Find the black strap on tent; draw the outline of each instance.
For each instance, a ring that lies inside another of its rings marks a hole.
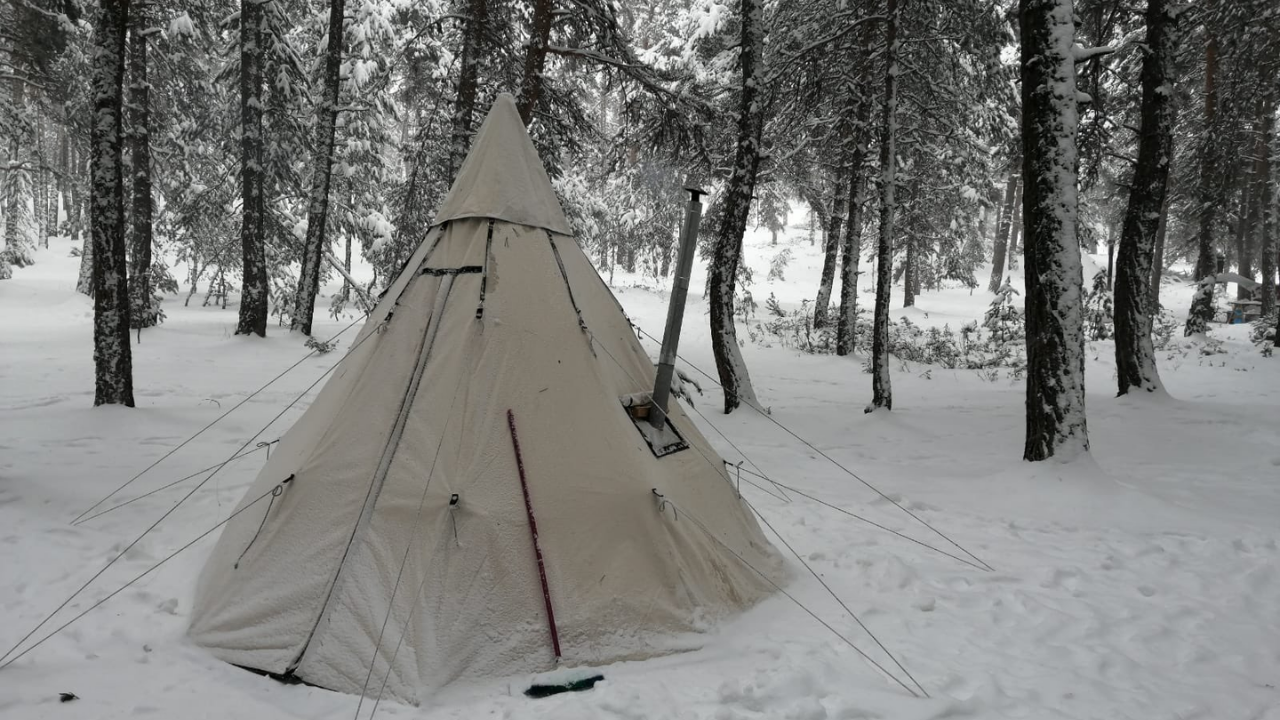
[[[453,268],[424,268],[421,272],[422,275],[436,276],[455,276],[463,274],[479,274],[483,272],[482,266],[462,266]]]
[[[595,350],[590,331],[584,320],[580,309],[574,296],[561,255],[552,233],[548,230],[546,234],[567,292],[570,303],[576,315],[579,327],[587,339],[589,348],[593,356],[597,356]]]
[[[479,301],[475,316],[477,320],[483,317],[489,266],[495,221],[491,218],[488,223],[483,264],[483,272],[481,280]]]

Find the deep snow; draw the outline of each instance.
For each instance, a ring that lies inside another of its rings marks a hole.
[[[703,718],[1081,718],[1280,720],[1280,357],[1264,358],[1246,340],[1246,328],[1214,326],[1227,353],[1202,357],[1195,348],[1158,354],[1169,397],[1115,398],[1110,343],[1090,343],[1087,372],[1091,457],[1067,465],[1022,463],[1022,382],[893,362],[894,411],[862,414],[871,392],[862,358],[815,357],[748,343],[744,350],[760,400],[778,420],[992,565],[992,573],[973,569],[790,493],[789,503],[743,483],[743,493],[928,690],[933,699],[911,699],[785,597],[777,596],[716,632],[701,651],[603,668],[607,680],[588,692],[531,701],[520,695],[530,678],[501,678],[452,687],[415,709],[383,701],[378,717]],[[35,265],[0,283],[0,642],[2,653],[194,485],[189,481],[75,527],[76,515],[306,354],[300,340],[273,326],[268,340],[234,337],[235,309],[182,307],[183,296],[166,299],[167,321],[133,348],[138,409],[92,408],[91,300],[73,293],[78,260],[68,257],[71,242],[56,239]],[[358,698],[302,686],[286,686],[218,662],[183,638],[194,580],[213,540],[205,539],[0,673],[1,717],[349,718]],[[704,381],[696,417],[726,460],[751,459],[743,465],[926,542],[959,552],[750,409],[723,416],[712,384]],[[264,460],[260,451],[230,464],[39,633],[55,627],[226,517]],[[356,335],[353,327],[333,354],[312,357],[108,502],[107,507],[223,460],[331,366]],[[789,308],[815,293],[822,255],[795,228],[775,249],[762,232],[751,237],[747,251],[758,303],[772,292]],[[981,315],[992,296],[983,291],[924,292],[915,309],[902,311],[897,291],[892,315],[954,328]],[[787,590],[880,662],[894,666],[793,557],[794,579]],[[650,333],[661,333],[667,295],[652,280],[618,274],[614,290],[632,318]],[[681,369],[694,377],[712,365],[698,270],[685,324]],[[787,245],[794,250],[785,281],[765,281],[772,256]],[[1163,299],[1185,314],[1189,288],[1166,284]],[[273,440],[302,412],[305,398],[261,435]],[[324,338],[352,321],[318,318],[316,334]],[[74,692],[80,700],[60,705],[58,692]]]

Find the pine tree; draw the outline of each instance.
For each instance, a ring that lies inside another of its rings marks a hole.
[[[1006,256],[1010,232],[1012,225],[1014,210],[1020,176],[1017,171],[1011,171],[1006,181],[1003,201],[996,226],[996,233],[994,243],[992,272],[988,286],[989,292],[996,293],[1003,286]]]
[[[1068,459],[1089,449],[1085,411],[1084,344],[1082,317],[1083,279],[1077,238],[1076,137],[1078,119],[1072,0],[1020,0],[1023,191],[1027,371],[1025,460]]]
[[[1120,241],[1114,299],[1115,351],[1119,395],[1126,395],[1132,387],[1152,392],[1161,389],[1151,336],[1152,320],[1155,311],[1149,286],[1157,232],[1165,202],[1170,164],[1173,154],[1173,95],[1170,68],[1177,45],[1175,37],[1176,11],[1164,0],[1148,0],[1146,12],[1146,42],[1141,74],[1142,98],[1138,154]]]
[[[344,0],[330,0],[328,28],[328,41],[324,58],[323,96],[316,112],[316,134],[315,153],[312,162],[312,180],[308,198],[307,229],[302,252],[302,262],[292,318],[292,329],[311,336],[315,302],[319,289],[321,263],[326,247],[326,224],[329,212],[329,197],[340,84],[340,73],[343,45]]]
[[[1218,97],[1218,39],[1210,28],[1205,48],[1204,91],[1204,124],[1201,139],[1199,193],[1201,204],[1198,217],[1197,250],[1194,277],[1199,284],[1192,301],[1184,331],[1187,336],[1206,332],[1214,314],[1214,282],[1209,278],[1217,271],[1213,244],[1214,226],[1217,218],[1220,168]]]
[[[134,407],[131,350],[129,332],[129,305],[123,193],[122,147],[123,86],[129,2],[125,0],[102,0],[94,35],[95,49],[93,64],[93,105],[94,121],[92,125],[90,223],[93,240],[93,277],[95,308],[94,321],[95,405],[112,404]]]
[[[129,65],[129,95],[130,127],[129,132],[132,178],[131,236],[132,258],[130,290],[131,300],[130,323],[133,328],[155,327],[160,315],[153,305],[151,277],[153,234],[152,162],[150,146],[151,104],[148,76],[148,36],[153,30],[149,27],[151,4],[149,0],[135,1],[130,10]]]
[[[737,339],[734,323],[734,293],[750,206],[761,158],[760,146],[764,111],[760,82],[763,75],[764,14],[762,0],[741,0],[740,35],[741,84],[739,91],[736,143],[732,170],[724,190],[720,221],[714,237],[714,246],[708,281],[712,347],[720,383],[723,388],[725,413],[731,412],[743,402],[754,404],[756,399]]]
[[[885,63],[883,104],[880,134],[880,193],[876,296],[873,322],[872,365],[873,400],[867,411],[877,408],[892,409],[892,397],[889,361],[889,309],[891,289],[895,210],[895,191],[897,182],[896,127],[898,68],[897,62],[899,13],[897,0],[887,0],[885,27]]]
[[[264,215],[265,211],[263,153],[263,58],[265,35],[262,28],[266,22],[264,0],[241,0],[240,31],[240,46],[241,204],[242,210],[241,237],[243,286],[236,334],[265,336],[268,316],[269,293],[264,234]]]

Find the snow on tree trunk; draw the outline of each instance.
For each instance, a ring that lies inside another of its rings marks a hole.
[[[344,0],[331,0],[328,24],[328,42],[326,50],[323,83],[323,98],[317,110],[317,138],[308,208],[308,222],[303,248],[301,267],[291,328],[311,336],[315,301],[318,294],[322,255],[325,248],[325,236],[340,84],[340,72],[343,43]]]
[[[157,315],[152,306],[152,292],[150,278],[152,259],[153,208],[149,127],[150,123],[150,97],[147,68],[147,3],[134,6],[130,19],[132,28],[129,43],[130,82],[129,99],[131,126],[130,140],[133,178],[132,188],[131,239],[133,262],[130,274],[131,313],[130,318],[131,325],[136,328],[153,327],[157,322]]]
[[[1200,284],[1193,297],[1184,331],[1185,336],[1205,332],[1214,314],[1214,283],[1205,280],[1216,271],[1216,262],[1213,251],[1213,232],[1218,202],[1218,162],[1217,90],[1218,50],[1216,37],[1211,34],[1206,43],[1204,81],[1205,122],[1202,132],[1200,154],[1200,174],[1198,191],[1200,203],[1197,236],[1197,254],[1194,277]]]
[[[1023,194],[1025,190],[1025,182],[1018,182],[1016,189],[1016,193],[1006,252],[1006,266],[1007,270],[1017,269],[1018,265],[1018,248],[1023,229],[1022,217],[1023,199]]]
[[[542,91],[543,79],[546,57],[546,48],[549,40],[553,17],[552,0],[534,0],[531,31],[526,47],[521,85],[518,100],[518,107],[520,115],[526,126],[530,124]]]
[[[242,205],[241,240],[243,282],[236,334],[265,337],[269,311],[269,291],[263,231],[265,211],[263,153],[263,70],[265,7],[263,0],[242,0],[240,26],[241,199]]]
[[[1077,236],[1077,152],[1078,102],[1075,78],[1073,9],[1071,0],[1020,0],[1024,251],[1026,294],[1025,305],[1027,360],[1025,461],[1039,461],[1054,457],[1065,460],[1088,450],[1085,403],[1082,265]]]
[[[720,383],[724,390],[724,410],[729,414],[743,402],[756,404],[756,399],[737,339],[734,321],[734,294],[738,267],[760,160],[759,142],[763,124],[763,113],[758,84],[763,52],[763,19],[762,0],[741,0],[741,27],[740,60],[742,81],[737,122],[736,147],[733,168],[724,190],[721,221],[716,233],[708,281],[712,347]]]
[[[481,55],[481,46],[487,22],[487,0],[466,0],[468,18],[464,29],[459,78],[453,111],[448,174],[451,179],[460,167],[470,146],[472,125],[477,96]]]
[[[989,291],[994,294],[998,292],[1003,285],[1007,250],[1010,231],[1013,225],[1014,206],[1017,198],[1017,190],[1020,177],[1016,171],[1011,171],[1007,181],[1000,215],[997,225],[993,254],[993,266],[989,284]]]
[[[94,119],[91,128],[91,160],[90,223],[93,245],[92,270],[95,306],[94,325],[95,405],[112,404],[134,407],[131,359],[122,164],[123,83],[128,0],[101,0],[101,8],[94,34],[92,94]]]
[[[1177,46],[1173,34],[1177,11],[1168,6],[1169,0],[1148,0],[1146,12],[1146,50],[1140,71],[1142,95],[1138,156],[1122,227],[1115,282],[1113,311],[1118,395],[1126,395],[1131,388],[1153,392],[1161,388],[1151,334],[1154,310],[1149,286],[1156,238],[1165,202],[1171,160],[1173,156],[1173,81],[1168,72]]]
[[[84,159],[82,153],[74,152],[73,167],[75,176],[69,181],[71,198],[72,198],[68,214],[72,240],[83,242],[76,291],[90,297],[94,296],[93,275],[92,271],[93,261],[93,242],[92,233],[85,233],[83,229],[83,205],[82,178],[85,174]]]
[[[1262,220],[1257,229],[1260,236],[1257,241],[1261,255],[1262,286],[1261,291],[1262,313],[1267,315],[1276,309],[1276,292],[1275,279],[1277,255],[1277,245],[1275,233],[1277,232],[1272,154],[1274,141],[1277,106],[1280,92],[1274,81],[1269,88],[1266,106],[1270,111],[1265,114],[1261,142],[1263,166],[1261,172],[1262,182],[1260,204],[1262,211]]]
[[[898,0],[887,0],[886,21],[885,80],[880,145],[881,186],[880,191],[880,222],[877,255],[877,274],[875,307],[873,324],[872,367],[873,400],[867,411],[877,408],[892,409],[892,399],[889,362],[889,306],[891,293],[896,173],[896,129],[898,25]]]
[[[93,272],[93,242],[92,233],[83,235],[82,249],[77,282],[76,291],[90,297],[94,297]]]
[[[814,329],[828,326],[829,309],[841,239],[841,231],[847,198],[847,191],[842,183],[843,167],[837,172],[831,218],[824,240],[824,259],[820,282],[814,309],[813,324]]]

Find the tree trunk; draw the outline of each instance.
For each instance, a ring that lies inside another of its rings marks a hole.
[[[1242,173],[1237,220],[1235,228],[1234,248],[1238,274],[1248,278],[1251,274],[1248,243],[1250,238],[1251,216],[1251,210],[1253,203],[1253,187],[1251,171],[1245,169]],[[1245,299],[1247,292],[1242,286],[1237,285],[1237,299]]]
[[[73,240],[80,240],[84,234],[83,224],[84,220],[84,184],[87,173],[85,159],[83,153],[73,148],[72,153],[72,172],[68,180],[70,201],[67,212],[71,235]]]
[[[1264,205],[1270,202],[1270,137],[1276,109],[1271,100],[1271,92],[1258,97],[1254,131],[1256,139],[1253,151],[1253,161],[1249,181],[1246,187],[1249,199],[1242,229],[1244,234],[1239,240],[1238,256],[1239,274],[1247,278],[1253,278],[1253,260],[1261,243],[1258,235],[1264,223]],[[1237,285],[1237,300],[1253,299],[1254,292]]]
[[[350,293],[354,286],[349,279],[352,265],[352,237],[349,233],[344,237],[345,245],[343,261],[343,271],[344,269],[342,292],[342,301],[345,303],[350,301]],[[355,287],[358,293],[360,288]]]
[[[1022,219],[1023,197],[1025,190],[1025,183],[1019,182],[1016,188],[1016,193],[1006,253],[1006,262],[1007,270],[1017,269],[1018,265],[1017,256],[1019,241],[1022,235],[1023,227]]]
[[[1171,194],[1166,191],[1165,201],[1160,211],[1160,218],[1157,226],[1151,271],[1150,286],[1150,306],[1153,316],[1160,308],[1159,296],[1160,287],[1164,266],[1164,260],[1166,240],[1168,229],[1168,221],[1169,201]]]
[[[813,324],[814,330],[828,325],[829,309],[841,239],[841,230],[848,194],[842,181],[843,167],[837,171],[831,218],[824,236],[824,260],[819,287],[814,309]]]
[[[262,163],[264,146],[263,129],[263,72],[265,5],[261,0],[241,0],[240,39],[241,191],[242,213],[241,235],[242,257],[242,294],[235,334],[265,337],[269,312],[269,282],[266,267],[264,229],[264,170]]]
[[[136,328],[154,327],[158,319],[151,307],[152,293],[150,279],[152,260],[153,207],[149,134],[150,104],[147,64],[147,5],[144,1],[133,6],[130,22],[132,28],[129,41],[131,134],[130,138],[133,174],[131,224],[133,265],[131,269],[131,325]]]
[[[1115,273],[1115,257],[1116,245],[1114,237],[1108,237],[1106,245],[1107,249],[1106,290],[1111,292],[1114,286],[1113,282]]]
[[[763,124],[763,99],[759,97],[758,76],[761,70],[764,37],[762,0],[741,0],[741,93],[738,112],[735,157],[732,171],[724,191],[724,208],[715,241],[708,279],[712,347],[720,383],[723,387],[725,412],[730,413],[743,402],[755,404],[756,400],[737,339],[734,321],[734,294],[743,241],[760,160],[759,142]]]
[[[95,405],[112,404],[134,407],[130,339],[122,164],[123,83],[127,29],[128,0],[100,0],[101,8],[94,34],[95,51],[93,55],[93,122],[91,126],[91,225],[94,261],[92,265],[95,306],[94,325]]]
[[[989,284],[989,291],[994,294],[1003,286],[1006,256],[1010,231],[1012,225],[1018,185],[1020,177],[1016,171],[1011,171],[1007,180],[1003,202],[997,227],[993,255],[993,266]]]
[[[303,248],[301,268],[291,328],[311,336],[315,301],[318,294],[320,270],[325,243],[325,235],[340,84],[340,71],[343,43],[344,0],[331,0],[328,28],[328,42],[326,50],[323,98],[317,113],[317,138],[308,208],[308,223]]]
[[[903,307],[914,307],[916,296],[919,291],[918,239],[909,233],[904,239],[906,250],[904,260],[903,282],[904,286],[904,300]],[[912,198],[908,196],[908,208]]]
[[[1161,388],[1151,336],[1152,320],[1155,308],[1149,286],[1155,245],[1166,197],[1173,146],[1174,111],[1172,105],[1170,67],[1176,48],[1175,31],[1176,15],[1168,6],[1169,0],[1148,0],[1146,12],[1146,50],[1141,69],[1142,104],[1138,156],[1122,227],[1113,308],[1118,395],[1126,395],[1131,388],[1153,392]]]
[[[41,167],[47,164],[45,152],[42,123],[37,115],[33,120],[33,125],[35,145],[35,152],[33,156],[33,163],[37,166],[31,171],[33,216],[36,228],[35,247],[47,246],[47,240],[50,230],[47,220],[47,204],[48,200],[47,177],[47,171]]]
[[[25,188],[29,183],[23,182],[28,173],[21,168],[21,150],[20,127],[11,128],[8,158],[8,167],[4,177],[5,199],[4,217],[5,225],[5,247],[19,258],[16,262],[20,267],[26,264],[21,258],[26,257],[24,238],[21,234],[26,205]],[[11,108],[16,112],[22,112],[24,104],[23,80],[14,76],[9,83]]]
[[[1213,248],[1213,228],[1216,217],[1218,196],[1217,175],[1219,171],[1217,155],[1217,102],[1216,79],[1218,64],[1217,38],[1210,33],[1206,46],[1205,55],[1205,124],[1202,130],[1200,158],[1199,198],[1200,202],[1197,237],[1197,256],[1194,277],[1200,283],[1193,297],[1184,331],[1185,336],[1205,332],[1214,314],[1214,283],[1207,279],[1217,271]]]
[[[1069,459],[1088,450],[1085,403],[1082,265],[1077,237],[1077,161],[1076,138],[1078,120],[1073,49],[1075,35],[1071,0],[1020,0],[1021,80],[1023,161],[1023,201],[1027,368],[1025,461],[1039,461],[1054,457]]]
[[[463,44],[460,61],[460,74],[453,112],[448,177],[453,178],[463,161],[470,145],[472,121],[476,104],[482,44],[487,22],[487,0],[465,0],[468,16],[463,34]]]
[[[881,184],[880,191],[880,222],[877,255],[877,279],[873,327],[872,366],[873,400],[868,410],[879,408],[892,409],[892,397],[890,375],[888,333],[890,296],[891,292],[896,173],[896,123],[898,27],[899,17],[897,0],[887,0],[885,27],[885,75],[880,147]]]
[[[553,16],[552,0],[535,0],[532,15],[532,25],[524,59],[523,72],[518,104],[520,115],[526,126],[530,124],[541,93],[544,80],[543,75],[546,57],[546,49],[549,39]]]
[[[66,214],[69,221],[71,208],[70,193],[71,176],[74,172],[69,139],[67,129],[64,124],[58,124],[59,150],[59,171],[56,187],[57,197],[54,202],[54,218],[56,224],[58,217],[59,200]],[[69,222],[58,227],[59,235],[69,231]],[[65,105],[63,112],[65,121]]]
[[[857,292],[861,247],[862,215],[866,183],[865,172],[869,143],[869,130],[872,107],[872,67],[871,60],[873,37],[869,26],[863,37],[860,78],[857,95],[848,98],[857,105],[854,115],[857,131],[851,160],[847,202],[848,214],[842,246],[840,310],[837,325],[836,354],[845,357],[853,352],[856,342]]]
[[[1268,113],[1266,113],[1262,128],[1263,137],[1261,142],[1263,162],[1261,174],[1263,184],[1260,189],[1262,214],[1262,220],[1258,227],[1259,236],[1257,243],[1260,250],[1262,278],[1261,294],[1262,310],[1265,316],[1276,309],[1276,290],[1275,279],[1277,255],[1276,227],[1276,210],[1274,204],[1274,184],[1272,158],[1278,96],[1280,92],[1274,82],[1269,91],[1267,102]]]
[[[94,297],[93,264],[93,240],[92,233],[85,233],[83,229],[83,199],[82,184],[86,169],[83,154],[73,152],[73,172],[69,182],[69,190],[72,198],[68,213],[69,224],[73,241],[81,241],[82,249],[76,291],[90,297]]]

